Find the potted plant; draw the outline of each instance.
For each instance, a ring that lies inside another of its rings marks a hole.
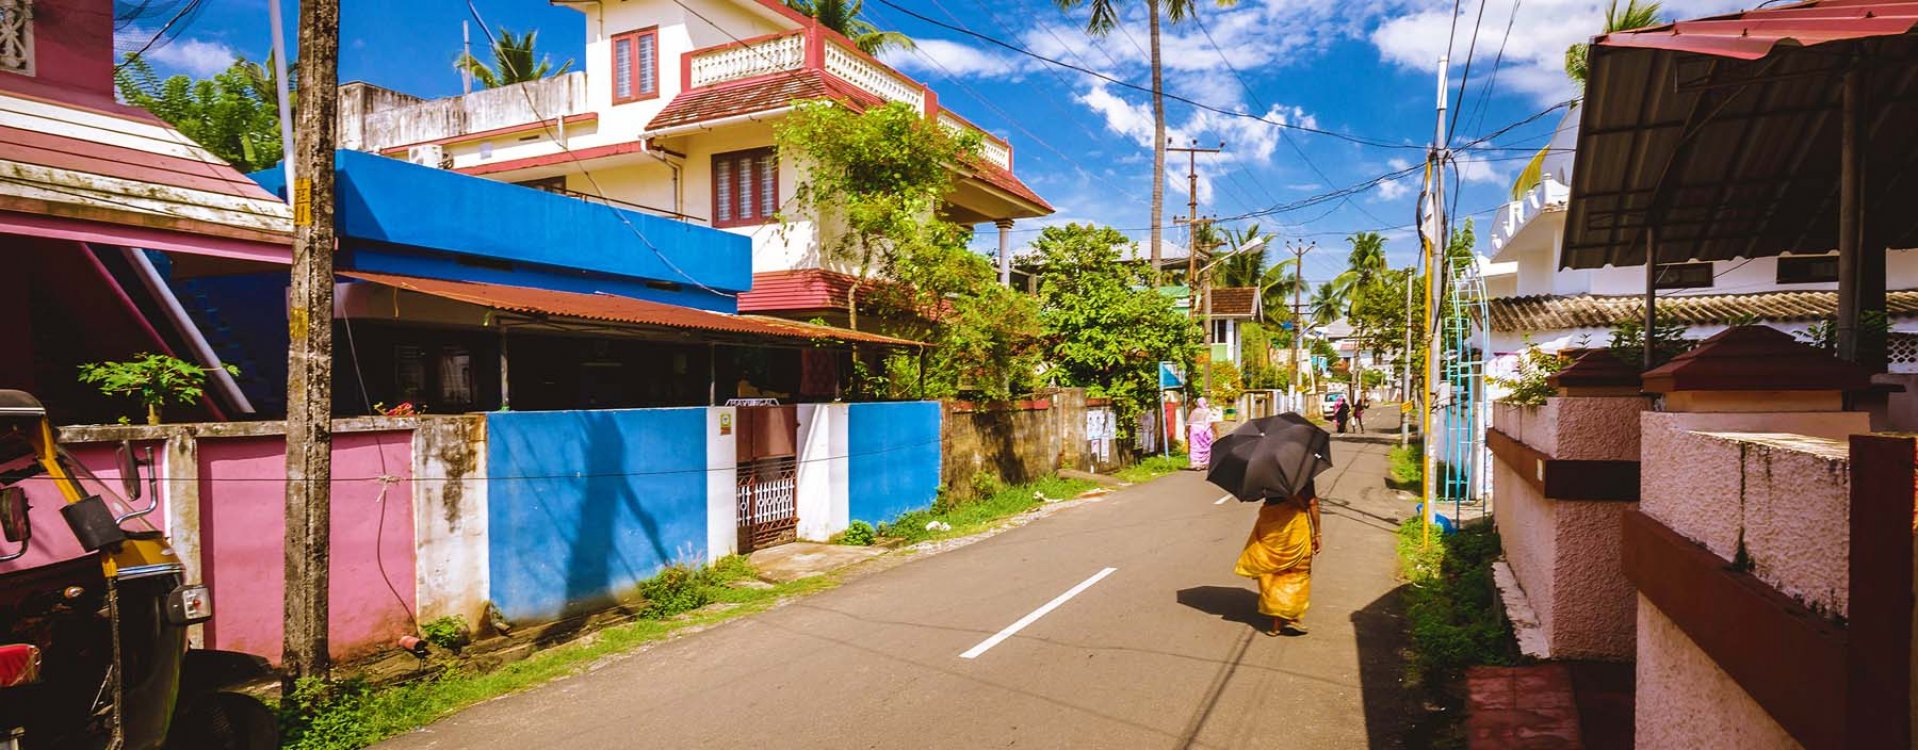
[[[135,396],[145,406],[147,425],[161,424],[161,408],[167,403],[189,403],[202,398],[208,369],[168,355],[143,352],[128,360],[84,364],[80,366],[79,382],[97,386],[102,393],[113,396]],[[223,366],[229,374],[238,375],[239,369],[230,364]]]

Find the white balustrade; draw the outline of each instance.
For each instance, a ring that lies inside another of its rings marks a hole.
[[[824,62],[826,71],[876,96],[889,101],[901,102],[919,110],[924,110],[924,93],[922,89],[887,69],[841,47],[838,43],[829,41],[825,47]]]
[[[989,163],[1006,170],[1011,170],[1011,151],[1009,146],[995,139],[947,112],[941,111],[938,117],[938,123],[949,132],[955,135],[968,132],[978,135],[980,139],[980,157]]]
[[[796,33],[752,43],[695,53],[691,60],[691,86],[696,88],[722,82],[800,68],[804,61],[804,39],[803,34]]]

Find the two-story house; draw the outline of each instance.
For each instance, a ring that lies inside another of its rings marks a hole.
[[[856,268],[832,257],[818,217],[800,214],[791,204],[803,170],[774,149],[774,124],[799,101],[826,98],[853,109],[900,101],[954,130],[979,132],[984,143],[977,163],[953,165],[956,186],[940,210],[945,218],[964,225],[996,224],[1003,253],[1014,220],[1049,215],[1053,209],[1014,175],[1013,149],[1005,140],[982,131],[940,103],[938,93],[858,50],[848,39],[774,0],[635,0],[628,2],[557,0],[582,14],[587,38],[583,71],[456,97],[426,100],[356,82],[342,86],[341,145],[499,180],[580,195],[752,237],[752,289],[738,298],[738,311],[803,319],[841,316]]]
[[[1547,351],[1608,345],[1613,325],[1642,316],[1646,275],[1644,266],[1566,269],[1562,250],[1580,112],[1575,109],[1564,117],[1545,152],[1534,184],[1520,184],[1519,198],[1504,205],[1491,223],[1491,264],[1481,264],[1488,294],[1493,374],[1508,373],[1527,340]],[[1687,338],[1701,340],[1735,323],[1755,322],[1795,334],[1835,315],[1838,266],[1836,251],[1824,254],[1797,254],[1718,261],[1662,264],[1656,273],[1659,319],[1685,324]],[[1918,372],[1918,252],[1893,250],[1887,260],[1890,372]]]

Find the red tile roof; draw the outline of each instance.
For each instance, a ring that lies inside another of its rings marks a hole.
[[[992,164],[975,160],[967,166],[974,172],[973,177],[989,185],[1009,193],[1043,208],[1048,213],[1054,212],[1054,208],[1009,171]]]
[[[1210,313],[1216,318],[1243,317],[1247,318],[1254,317],[1258,311],[1259,290],[1255,287],[1234,287],[1230,288],[1216,288],[1211,291]]]
[[[609,294],[584,294],[487,283],[452,281],[354,271],[338,275],[475,305],[521,313],[748,336],[872,343],[902,346],[920,346],[919,342],[826,326],[754,316],[731,315]]]
[[[652,130],[768,111],[810,99],[829,98],[846,103],[857,111],[884,103],[880,99],[855,87],[839,82],[815,69],[804,68],[770,75],[738,80],[680,93],[660,111],[646,127]]]
[[[1687,324],[1724,324],[1749,317],[1764,321],[1806,321],[1828,318],[1836,314],[1836,292],[1767,292],[1746,294],[1669,296],[1658,299],[1657,314],[1661,320]],[[1642,315],[1642,296],[1599,297],[1590,295],[1560,296],[1538,296],[1489,299],[1488,306],[1492,330],[1517,332],[1611,327],[1619,322]],[[1888,291],[1886,306],[1888,315],[1895,317],[1918,315],[1918,290]]]
[[[738,296],[738,308],[743,313],[845,309],[856,278],[848,274],[821,269],[800,269],[758,273],[753,275],[751,291]]]

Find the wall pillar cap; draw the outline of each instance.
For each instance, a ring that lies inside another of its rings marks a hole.
[[[1761,326],[1741,326],[1725,330],[1661,366],[1643,374],[1641,383],[1645,392],[1669,394],[1686,391],[1799,391],[1842,392],[1863,390],[1871,386],[1871,370],[1859,364],[1844,361],[1775,329]]]
[[[1557,390],[1560,396],[1639,396],[1640,375],[1635,368],[1623,362],[1608,349],[1592,349],[1581,353],[1565,368],[1547,378],[1548,384]]]

